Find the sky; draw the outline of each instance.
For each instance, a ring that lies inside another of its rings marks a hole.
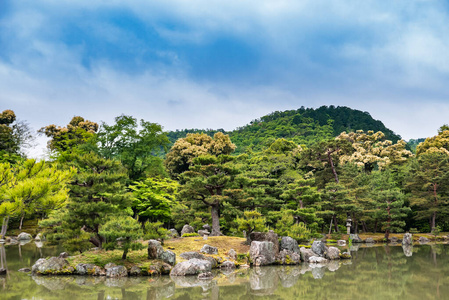
[[[160,124],[167,130],[190,128],[220,128],[232,130],[271,112],[326,105],[345,106],[368,112],[406,140],[434,136],[441,125],[449,123],[449,1],[429,0],[366,1],[352,0],[245,0],[216,1],[212,0],[89,0],[66,1],[62,0],[0,0],[0,110],[13,109],[20,120],[26,121],[35,130],[50,124],[65,126],[73,116],[79,115],[96,122],[113,123],[115,117],[124,114]],[[30,153],[37,156],[43,153],[45,140],[42,136]]]

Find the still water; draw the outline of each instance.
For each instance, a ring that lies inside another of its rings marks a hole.
[[[245,299],[340,299],[449,299],[449,245],[444,244],[432,245],[416,245],[411,249],[404,249],[400,246],[387,245],[368,247],[352,248],[352,260],[335,261],[328,264],[303,265],[287,267],[282,266],[242,269],[227,273],[217,272],[213,280],[199,280],[194,277],[173,277],[165,276],[154,278],[147,277],[133,278],[109,279],[102,277],[61,276],[53,277],[39,276],[35,277],[16,271],[21,268],[29,267],[40,257],[56,256],[62,249],[48,247],[38,248],[32,242],[22,246],[5,246],[5,254],[7,259],[8,275],[0,275],[0,299],[130,299],[230,299],[234,300]]]

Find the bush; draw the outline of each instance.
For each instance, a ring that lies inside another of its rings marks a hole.
[[[197,237],[200,235],[197,233],[186,233],[181,236],[183,237]]]
[[[152,223],[148,221],[144,223],[144,238],[147,239],[154,239],[159,240],[163,243],[164,240],[168,238],[170,231],[164,228],[162,222],[156,222]]]

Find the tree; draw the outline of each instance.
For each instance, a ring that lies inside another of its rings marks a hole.
[[[278,215],[278,220],[275,227],[275,232],[280,236],[290,236],[296,240],[301,241],[309,240],[318,235],[310,229],[305,223],[300,223],[295,221],[294,214],[293,210],[283,209]]]
[[[231,141],[228,135],[224,135],[221,131],[215,134],[213,138],[203,133],[199,134],[187,134],[186,138],[181,138],[176,141],[168,153],[164,163],[171,177],[175,178],[189,169],[193,162],[194,158],[204,155],[212,155],[214,156],[231,154],[234,150],[235,146]]]
[[[424,142],[420,143],[417,147],[417,154],[418,156],[423,153],[424,153],[431,148],[436,148],[438,149],[443,148],[447,150],[449,150],[449,128],[446,127],[446,124],[439,128],[438,135],[437,135],[433,137],[426,138]]]
[[[237,219],[237,222],[239,226],[238,229],[239,231],[243,231],[243,229],[246,233],[246,242],[248,245],[251,244],[250,234],[255,231],[259,232],[266,231],[267,227],[266,229],[265,223],[266,221],[258,211],[244,211],[243,217]]]
[[[4,110],[0,115],[0,161],[7,162],[15,162],[21,157],[25,156],[23,149],[29,147],[33,139],[30,128],[29,128],[28,124],[22,121],[17,121],[14,111],[10,110]]]
[[[100,227],[99,234],[104,237],[106,241],[105,245],[107,249],[119,249],[123,250],[122,260],[126,260],[129,249],[135,250],[142,249],[144,245],[135,241],[143,236],[143,233],[139,223],[131,217],[127,216],[114,216],[108,221]]]
[[[167,147],[169,143],[167,135],[162,130],[162,125],[141,120],[139,124],[136,119],[130,116],[122,115],[115,118],[115,125],[109,125],[103,122],[97,135],[97,140],[99,144],[99,153],[102,157],[110,159],[117,159],[128,169],[130,180],[138,180],[143,178],[149,173],[154,173],[150,175],[161,175],[163,167],[161,158],[155,155],[161,152],[165,153]]]
[[[217,157],[212,155],[207,155],[194,158],[190,170],[181,174],[180,179],[181,186],[178,196],[180,201],[189,203],[192,210],[196,206],[206,206],[210,211],[212,222],[212,229],[211,236],[221,235],[220,224],[220,212],[223,202],[230,200],[226,194],[227,190],[231,187],[238,170],[230,164],[232,157],[225,155],[221,155]]]
[[[94,136],[98,129],[98,124],[94,122],[87,120],[79,116],[74,116],[66,127],[57,126],[52,124],[41,128],[38,132],[50,138],[47,145],[50,150],[60,154],[64,152],[71,152],[88,143]]]
[[[430,148],[423,152],[421,151],[416,160],[411,163],[408,180],[407,179],[405,188],[411,192],[411,205],[417,208],[416,213],[416,219],[428,218],[430,223],[430,229],[436,226],[437,215],[446,216],[449,212],[449,151],[444,148]]]
[[[148,178],[143,181],[136,182],[128,187],[133,191],[133,202],[132,206],[137,216],[145,218],[152,222],[161,221],[166,222],[171,220],[171,211],[175,204],[178,186],[177,182],[169,179],[161,178]]]
[[[68,197],[68,190],[65,185],[70,180],[74,173],[73,169],[63,171],[51,166],[43,161],[38,162],[32,158],[21,163],[14,165],[7,163],[0,163],[0,214],[3,218],[3,223],[1,235],[4,236],[6,233],[8,222],[11,217],[20,217],[20,224],[19,228],[21,229],[23,220],[26,215],[35,216],[38,214],[46,215],[52,210],[60,207],[64,204]]]

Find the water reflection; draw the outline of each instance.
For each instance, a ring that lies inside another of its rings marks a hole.
[[[31,244],[4,248],[0,244],[0,255],[8,259],[9,277],[0,276],[0,294],[2,299],[28,299],[32,298],[47,299],[195,299],[259,299],[332,299],[336,298],[369,299],[425,299],[443,297],[449,293],[449,245],[395,246],[391,245],[368,247],[357,245],[357,251],[352,251],[353,259],[329,262],[324,264],[303,264],[295,266],[279,266],[221,271],[215,271],[213,279],[201,280],[194,276],[186,277],[140,277],[116,278],[73,276],[31,276],[16,271],[20,268],[29,266],[42,255],[46,256],[57,255],[61,249],[49,249]]]

